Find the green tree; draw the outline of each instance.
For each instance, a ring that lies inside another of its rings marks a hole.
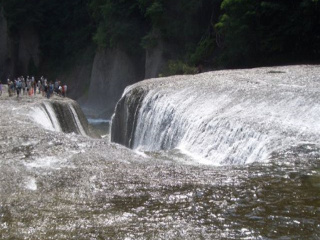
[[[42,19],[41,38],[41,47],[43,55],[47,58],[51,59],[59,64],[63,59],[76,55],[77,53],[91,44],[94,27],[93,21],[88,8],[89,0],[70,0],[66,1],[62,0],[47,0],[45,1],[38,1],[43,3],[42,8],[45,14]]]
[[[1,0],[0,3],[4,10],[4,13],[8,23],[8,28],[11,35],[17,34],[20,28],[31,25],[36,28],[40,27],[42,23],[43,13],[44,15],[41,1],[33,0]]]
[[[320,37],[319,30],[319,20],[320,12],[318,0],[293,0],[279,1],[267,0],[263,1],[243,0],[224,0],[220,6],[224,12],[219,21],[215,26],[216,30],[224,37],[222,53],[220,59],[222,64],[229,67],[250,66],[270,64],[282,64],[287,63],[319,60],[319,41]]]
[[[90,3],[90,7],[92,14],[96,21],[97,29],[93,39],[99,48],[108,48],[119,47],[124,49],[130,52],[135,52],[139,47],[139,43],[144,33],[144,25],[145,25],[143,17],[140,12],[139,6],[136,0],[123,1],[125,0],[92,0]]]
[[[259,4],[258,1],[246,0],[224,0],[221,5],[221,9],[225,12],[220,18],[220,21],[215,25],[216,31],[224,37],[224,42],[223,40],[224,48],[220,60],[222,64],[226,64],[229,66],[244,65],[248,64],[255,59],[257,52],[257,44],[259,36],[258,34],[257,13],[256,11]]]
[[[156,45],[158,38],[165,41],[172,48],[167,53],[167,58],[174,60],[173,62],[185,62],[183,64],[196,65],[207,60],[214,51],[215,36],[213,30],[213,24],[217,21],[220,10],[218,9],[222,0],[179,0],[175,1],[161,0],[155,0],[151,1],[143,0],[139,0],[139,6],[146,19],[149,24],[148,32],[143,39],[143,46],[146,48]],[[156,29],[157,35],[154,34],[154,29]],[[175,64],[168,64],[172,66]]]

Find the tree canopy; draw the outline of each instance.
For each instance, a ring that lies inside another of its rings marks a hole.
[[[318,0],[300,0],[276,1],[270,0],[266,1],[238,0],[224,0],[221,5],[223,13],[215,27],[218,32],[224,36],[224,48],[220,58],[225,64],[235,66],[244,65],[250,65],[255,63],[264,64],[289,63],[303,61],[319,61],[320,47],[319,43],[320,35],[320,6]]]
[[[145,49],[154,47],[160,39],[172,46],[168,51],[169,59],[181,61],[192,66],[203,64],[209,68],[234,67],[244,67],[260,65],[295,63],[306,62],[318,62],[320,58],[320,4],[318,0],[285,0],[281,1],[269,0],[178,0],[174,1],[166,0],[67,0],[0,0],[1,5],[8,21],[10,35],[18,32],[20,28],[31,25],[38,30],[40,34],[42,54],[58,64],[60,60],[74,55],[80,50],[93,43],[100,49],[119,47],[132,54],[139,54]]]

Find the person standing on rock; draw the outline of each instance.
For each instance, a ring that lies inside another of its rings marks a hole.
[[[47,98],[49,99],[53,93],[54,89],[54,85],[51,81],[48,86],[47,94]]]
[[[38,91],[40,92],[38,92],[40,95],[42,88],[42,84],[40,80],[39,80],[37,84],[38,84]]]
[[[16,83],[16,86],[17,98],[19,98],[22,86],[22,84],[20,79],[19,77]]]
[[[62,86],[60,84],[59,87],[58,93],[61,98],[62,96]]]
[[[51,92],[50,87],[50,82],[47,86],[47,88],[46,95],[49,100],[50,97],[50,90]]]
[[[27,95],[28,93],[30,97],[31,84],[31,80],[30,82],[29,75],[26,80],[27,91]]]
[[[67,95],[67,85],[65,85],[67,84],[63,85],[63,96],[66,97]]]
[[[9,79],[8,89],[9,97],[11,97],[14,93],[15,88],[14,87],[14,82],[10,80]]]
[[[22,92],[24,96],[25,95],[26,89],[26,84],[24,78],[21,79],[22,83],[21,81],[22,88]]]
[[[37,86],[37,82],[35,81],[34,77],[32,77],[33,79],[33,94],[36,95]]]
[[[54,92],[58,94],[59,84],[59,82],[57,78],[56,81],[54,83]]]
[[[43,86],[43,94],[44,98],[46,95],[47,97],[48,87],[47,83],[44,83]]]
[[[42,75],[41,79],[42,91],[42,96],[44,96],[45,98],[47,89],[47,84],[44,79]]]

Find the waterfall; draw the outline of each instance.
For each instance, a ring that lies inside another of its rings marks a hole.
[[[119,125],[119,118],[131,116],[129,109],[138,109],[131,118],[131,128],[125,127],[130,134],[126,133],[127,138],[125,142],[118,141],[116,136],[112,137],[112,140],[141,151],[153,151],[178,149],[200,161],[210,162],[214,164],[243,164],[258,161],[267,161],[272,153],[301,144],[320,144],[320,126],[318,122],[320,118],[320,68],[315,66],[305,66],[301,68],[295,67],[269,68],[246,70],[220,71],[191,76],[183,76],[145,81],[128,87],[118,104],[112,124]],[[137,89],[144,89],[143,99],[139,101],[139,106],[133,102],[136,95],[131,93]],[[121,127],[116,127],[111,135],[122,135],[121,131],[116,131]]]
[[[70,100],[71,101],[45,101],[40,104],[36,104],[32,109],[31,114],[32,119],[44,128],[51,131],[55,131],[69,133],[74,132],[80,134],[84,136],[89,136],[87,135],[88,129],[88,123],[82,112],[78,106],[75,102]]]
[[[52,108],[51,104],[50,104],[47,102],[43,102],[43,105],[51,121],[53,126],[56,131],[61,132],[62,130],[59,122],[57,118],[53,108]]]
[[[46,102],[41,103],[43,104],[38,105],[35,107],[33,107],[31,115],[34,121],[44,128],[51,131],[56,131],[61,132],[62,130],[60,124],[54,111],[50,103]]]
[[[79,119],[78,115],[76,111],[71,103],[68,104],[70,110],[71,110],[73,118],[75,122],[76,127],[77,125],[78,131],[79,133],[84,136],[88,136],[87,135]]]

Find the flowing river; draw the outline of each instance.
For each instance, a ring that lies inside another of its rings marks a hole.
[[[252,108],[249,114],[238,116],[245,124],[236,149],[229,149],[231,153],[223,158],[217,153],[215,162],[214,151],[221,151],[219,147],[204,154],[200,146],[210,146],[201,139],[190,139],[190,132],[183,134],[174,130],[179,123],[171,116],[172,125],[165,131],[174,131],[177,137],[172,141],[163,137],[162,147],[153,143],[150,139],[154,138],[147,126],[143,126],[139,119],[150,119],[152,112],[147,116],[147,109],[157,109],[157,105],[140,105],[141,112],[134,128],[138,129],[131,141],[132,150],[111,142],[107,130],[103,138],[95,138],[75,103],[71,100],[56,98],[45,100],[38,96],[32,98],[24,97],[19,100],[2,95],[0,102],[0,239],[320,239],[320,147],[317,139],[319,126],[315,120],[319,113],[315,113],[305,120],[296,124],[305,126],[312,121],[315,131],[297,130],[294,123],[280,123],[287,127],[276,135],[272,129],[266,126],[271,120],[262,121],[261,128],[265,135],[260,135],[255,125],[248,124],[254,116]],[[243,148],[247,136],[258,150],[246,148],[246,154],[256,158],[247,163],[245,156],[235,157],[239,148]],[[317,108],[319,89],[316,84],[311,93],[299,96],[294,107],[298,112],[301,98],[308,95],[315,101],[313,107]],[[290,116],[290,101],[286,98],[282,101],[289,107],[281,109],[282,104],[274,106],[278,110],[271,119],[279,120],[276,114]],[[228,112],[223,112],[223,118],[208,122],[210,127],[218,129],[219,123],[226,123]],[[163,129],[159,116],[153,121],[155,129]],[[259,146],[256,139],[262,139],[268,147],[264,148]],[[240,123],[236,118],[230,118],[228,126]],[[230,146],[230,136],[225,132],[220,133],[227,138],[224,142]],[[190,122],[202,125],[204,120],[194,119]],[[275,140],[279,147],[274,147],[267,139]],[[180,148],[187,145],[194,141],[195,150],[191,147]],[[196,125],[190,125],[190,131],[195,131]],[[60,116],[68,116],[67,123]],[[266,91],[262,97],[268,99]],[[176,114],[182,121],[184,116]],[[263,115],[255,114],[259,120]],[[266,114],[266,109],[261,112]]]

